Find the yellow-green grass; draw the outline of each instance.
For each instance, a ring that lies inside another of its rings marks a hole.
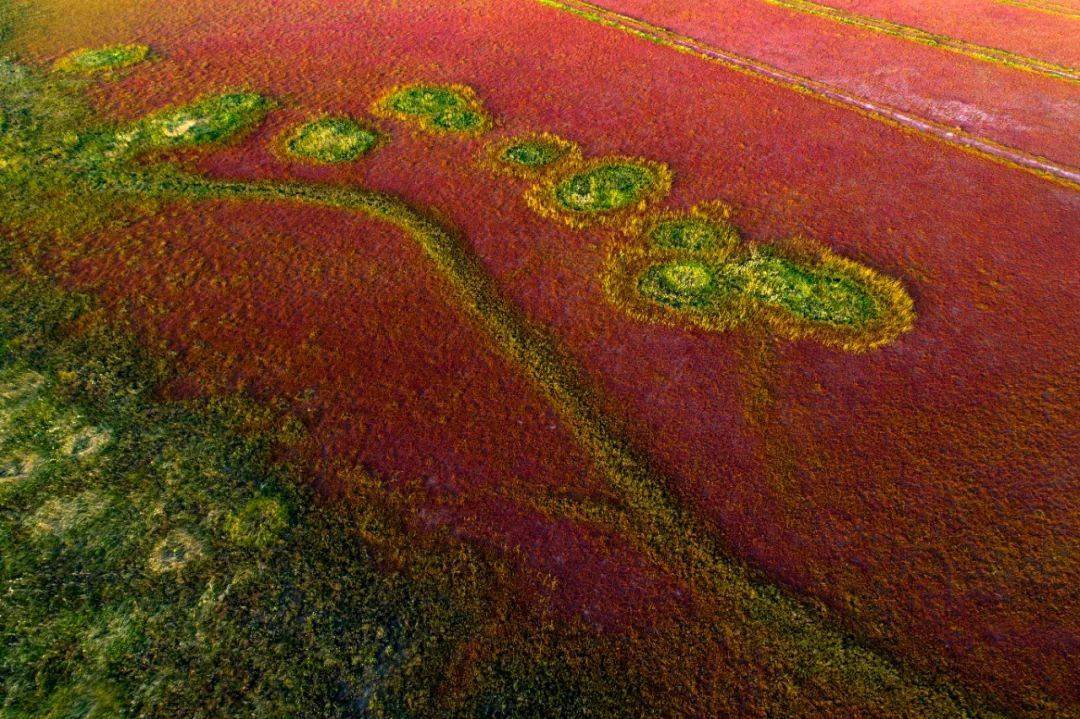
[[[478,135],[490,129],[493,121],[474,90],[468,86],[456,84],[414,83],[389,89],[375,104],[372,110],[378,115],[403,121],[426,132],[434,134]]]
[[[612,242],[600,279],[610,301],[634,317],[644,321],[719,332],[741,327],[750,331],[765,331],[790,340],[808,338],[849,352],[863,352],[886,345],[913,327],[915,316],[913,302],[901,283],[864,265],[802,239],[771,245],[742,243],[738,229],[731,222],[729,209],[719,203],[704,203],[686,212],[664,212],[627,223],[624,229],[634,239]]]
[[[131,151],[143,151],[214,144],[234,139],[260,123],[271,106],[270,102],[258,93],[241,90],[232,90],[223,93],[207,95],[188,104],[157,112],[117,135],[119,145],[130,139]]]
[[[70,53],[59,59],[54,65],[54,69],[61,72],[93,74],[110,72],[134,66],[146,61],[150,56],[151,50],[147,45],[139,44],[119,44],[99,48],[83,49]]]
[[[348,117],[327,116],[303,124],[287,132],[281,142],[282,149],[285,155],[291,158],[326,164],[334,164],[354,161],[371,152],[382,141],[382,135],[372,127]]]
[[[613,156],[591,159],[569,164],[554,174],[537,183],[526,192],[526,201],[533,210],[543,216],[558,220],[572,227],[582,228],[599,225],[619,226],[668,194],[672,181],[672,174],[665,164],[641,158]]]
[[[721,203],[701,203],[687,212],[662,212],[646,218],[636,226],[628,228],[631,233],[637,234],[653,247],[665,250],[680,250],[690,252],[718,252],[735,247],[740,241],[740,233],[730,220],[730,210]]]
[[[577,144],[552,133],[543,132],[539,133],[527,133],[499,139],[489,144],[485,149],[485,165],[495,173],[523,178],[539,178],[556,171],[567,164],[579,162],[581,158],[581,151]]]
[[[812,339],[826,345],[853,352],[863,352],[888,344],[914,326],[913,302],[901,284],[861,264],[820,248],[815,251],[785,254],[773,247],[759,247],[741,255],[714,253],[695,253],[636,246],[615,248],[610,252],[601,281],[611,302],[642,321],[725,332],[736,327],[766,329],[785,339]]]

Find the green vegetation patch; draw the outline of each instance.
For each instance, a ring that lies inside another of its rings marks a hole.
[[[119,44],[93,49],[82,49],[69,54],[57,61],[55,69],[66,72],[98,73],[111,71],[130,67],[144,62],[150,55],[150,47],[140,44]]]
[[[500,157],[505,163],[527,167],[541,167],[555,162],[565,154],[565,150],[551,143],[527,142],[515,144],[505,149]]]
[[[198,146],[231,140],[259,124],[273,103],[261,95],[248,92],[233,92],[201,98],[190,104],[158,112],[117,129],[97,120],[75,86],[54,75],[44,75],[12,61],[0,58],[0,196],[5,224],[10,228],[29,231],[24,235],[32,242],[44,244],[66,234],[100,229],[121,218],[153,210],[155,191],[165,189],[179,174],[168,165],[139,166],[138,155],[147,151]]]
[[[702,309],[710,306],[725,289],[719,280],[715,269],[702,262],[687,260],[676,260],[651,266],[641,276],[638,282],[638,288],[642,295],[654,302],[676,308],[691,308]]]
[[[730,224],[718,222],[709,218],[692,216],[663,219],[653,224],[647,232],[647,238],[654,247],[670,250],[683,250],[691,252],[711,252],[732,246],[739,241],[738,231]]]
[[[289,155],[322,163],[339,163],[353,161],[371,151],[380,142],[380,134],[375,130],[348,117],[326,117],[302,125],[290,134],[285,142],[285,150]]]
[[[571,151],[571,147],[564,142],[560,142],[555,139],[535,138],[531,138],[518,141],[512,141],[504,147],[498,157],[500,161],[508,165],[526,168],[538,168],[548,166],[566,157]]]
[[[227,525],[227,531],[230,538],[239,545],[256,549],[267,547],[279,539],[288,522],[287,510],[281,501],[272,497],[259,497],[249,501],[236,513],[230,516]]]
[[[459,85],[415,84],[393,89],[376,105],[376,112],[415,122],[430,132],[443,133],[476,134],[488,130],[491,120],[471,88]]]
[[[804,266],[787,258],[765,251],[759,251],[746,259],[723,266],[722,273],[750,299],[785,310],[800,319],[818,323],[857,326],[874,320],[878,315],[878,306],[872,294],[856,280],[840,273],[830,272]]]
[[[416,85],[403,88],[391,94],[387,100],[388,106],[396,112],[417,117],[434,117],[462,112],[470,109],[471,103],[469,97],[450,86],[426,85]]]
[[[622,161],[613,161],[596,165],[575,173],[557,182],[554,189],[555,198],[564,209],[577,213],[602,213],[627,208],[642,201],[659,187],[660,178],[655,170],[647,164]]]
[[[143,149],[157,149],[204,145],[225,142],[238,136],[259,124],[272,106],[270,100],[260,94],[249,92],[229,92],[199,99],[190,104],[156,113],[139,122],[134,129],[137,135],[133,143]]]
[[[501,138],[489,144],[485,149],[485,166],[497,174],[523,178],[537,178],[544,177],[569,163],[578,164],[581,159],[581,150],[576,143],[549,132],[532,132],[509,137]]]

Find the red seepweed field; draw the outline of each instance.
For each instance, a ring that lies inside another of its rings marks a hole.
[[[487,555],[508,577],[495,593],[519,626],[492,619],[469,632],[434,696],[451,703],[481,684],[483,662],[543,622],[563,627],[643,687],[641,704],[587,704],[600,690],[583,686],[565,715],[778,716],[1078,716],[1080,693],[1078,450],[1080,367],[1080,9],[1067,2],[967,0],[938,3],[777,0],[686,2],[550,0],[107,2],[29,2],[15,17],[7,54],[55,76],[70,52],[136,42],[151,49],[146,62],[89,76],[78,88],[98,124],[116,128],[104,156],[147,142],[132,164],[76,166],[100,185],[157,198],[116,219],[11,227],[9,245],[27,244],[38,272],[128,321],[140,343],[175,365],[154,401],[190,401],[239,394],[298,420],[304,431],[274,451],[295,465],[325,513],[365,500],[356,482],[408,497],[407,528],[390,542],[394,557],[428,534]],[[152,137],[140,118],[219,94],[243,92],[268,98],[264,117],[236,136],[185,145],[202,120],[179,115]],[[479,716],[558,715],[519,702],[555,690],[525,681],[510,700],[460,704]],[[296,129],[322,117],[350,118],[370,146]],[[334,712],[293,708],[294,716],[380,716],[369,704],[337,703]],[[112,716],[99,708],[64,715],[0,708],[0,716]],[[43,184],[30,195],[31,215],[60,195]],[[183,169],[181,179],[139,173],[154,163]],[[410,705],[382,716],[451,715]],[[91,193],[72,195],[74,206],[113,205]],[[587,672],[577,660],[552,671],[561,677]],[[133,698],[118,715],[148,716]]]

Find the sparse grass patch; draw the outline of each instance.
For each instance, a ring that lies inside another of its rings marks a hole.
[[[89,489],[69,497],[56,497],[49,499],[30,514],[25,523],[30,536],[34,538],[42,538],[48,536],[63,540],[74,531],[94,522],[105,514],[110,506],[110,498],[97,490]]]
[[[146,640],[146,628],[148,617],[135,600],[118,606],[112,610],[101,614],[98,619],[83,636],[79,649],[87,664],[102,673],[114,672],[144,648]]]
[[[202,544],[189,533],[181,529],[174,529],[152,549],[148,563],[151,571],[158,574],[179,571],[200,557],[203,552]]]
[[[0,403],[6,406],[33,394],[43,385],[44,379],[41,374],[31,371],[19,371],[14,373],[8,372],[8,376],[0,380]]]
[[[122,703],[119,696],[118,687],[104,683],[82,683],[60,687],[51,693],[47,699],[41,715],[43,719],[114,719],[122,714]]]
[[[0,457],[0,484],[16,482],[29,477],[41,463],[38,455],[31,453],[18,453]]]
[[[111,433],[107,428],[93,427],[79,427],[66,437],[63,442],[62,449],[63,454],[71,457],[80,458],[89,457],[95,455],[108,445],[111,440]]]

